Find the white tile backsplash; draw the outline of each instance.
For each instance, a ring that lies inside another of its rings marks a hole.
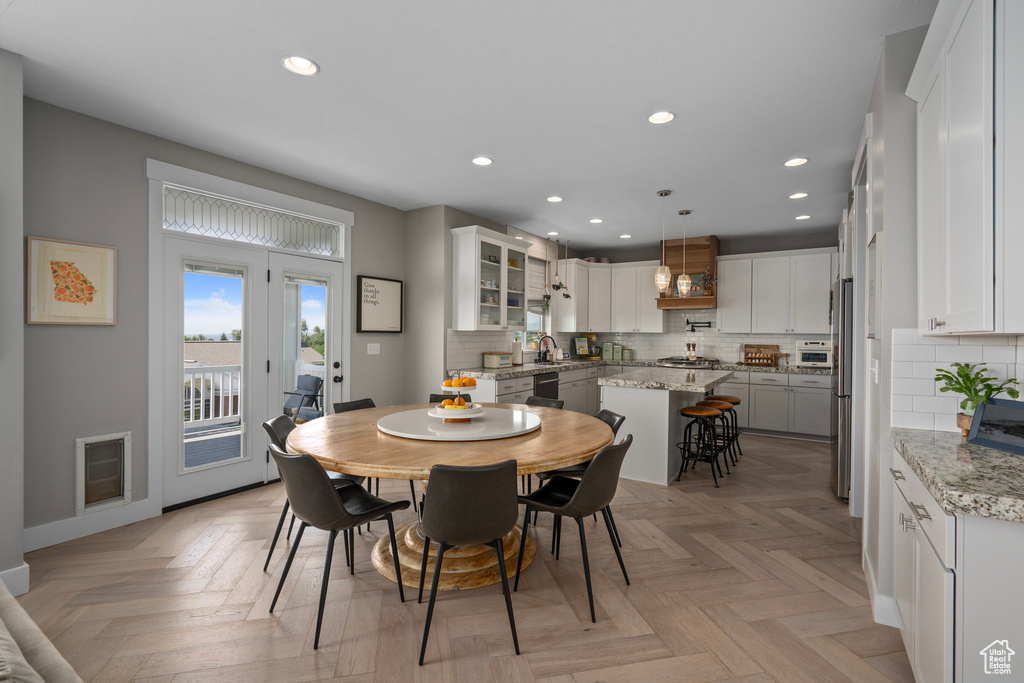
[[[933,337],[921,335],[913,329],[894,329],[893,333],[891,422],[894,427],[925,429],[941,431],[958,431],[955,415],[959,410],[960,395],[940,392],[934,378],[937,368],[948,369],[952,362],[985,363],[988,373],[1001,381],[1011,377],[1021,379],[1024,375],[1024,337],[986,335],[982,336],[951,336]]]

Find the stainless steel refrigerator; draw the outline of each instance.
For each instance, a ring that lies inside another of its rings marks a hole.
[[[848,500],[850,491],[852,444],[852,412],[853,324],[853,279],[839,279],[833,283],[830,298],[830,322],[833,353],[833,371],[837,376],[837,384],[832,396],[833,407],[838,419],[838,439],[831,443],[830,477],[832,488],[841,499]]]

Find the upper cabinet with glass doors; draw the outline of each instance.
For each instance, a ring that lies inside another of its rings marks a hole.
[[[531,244],[479,226],[452,228],[453,242],[453,313],[452,328],[456,330],[496,330],[525,331],[527,306],[527,252]]]

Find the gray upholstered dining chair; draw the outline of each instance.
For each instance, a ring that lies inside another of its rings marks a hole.
[[[578,524],[592,622],[596,622],[592,588],[583,518],[601,511],[625,581],[629,586],[629,580],[608,514],[607,509],[615,494],[622,462],[632,442],[632,435],[628,435],[621,443],[604,447],[595,455],[586,471],[580,479],[558,476],[553,477],[537,490],[525,496],[519,496],[519,502],[525,504],[526,508],[518,556],[517,571],[514,590],[518,589],[519,575],[524,553],[531,509],[550,512],[556,515],[555,534],[560,534],[561,517],[572,517]]]
[[[532,395],[525,400],[525,405],[558,409],[564,409],[564,400],[545,398]]]
[[[517,465],[516,460],[508,460],[497,464],[464,467],[441,465],[432,466],[428,482],[428,496],[424,504],[420,526],[424,537],[418,599],[421,603],[431,541],[438,545],[419,661],[422,666],[429,633],[444,553],[453,546],[484,544],[489,545],[495,550],[516,655],[520,653],[512,605],[505,568],[503,537],[514,528],[518,512],[518,506],[515,480]]]
[[[365,398],[344,402],[333,403],[334,413],[341,413],[364,409],[375,408],[376,406],[372,398]],[[412,505],[415,512],[417,508],[416,500],[417,498],[414,481],[409,481],[412,498]],[[376,494],[379,495],[380,491],[380,480],[378,477],[376,485]],[[367,485],[367,489],[371,490],[373,479],[371,478]]]
[[[350,560],[350,573],[354,574],[355,557],[354,536],[352,532],[355,527],[376,520],[387,519],[391,548],[401,601],[404,602],[404,592],[394,530],[393,513],[410,507],[408,501],[391,502],[377,498],[359,486],[351,486],[335,489],[324,469],[312,456],[305,454],[290,455],[271,444],[270,451],[282,476],[293,513],[301,522],[285,565],[269,611],[273,612],[302,538],[304,530],[309,526],[330,532],[320,594],[314,645],[315,651],[318,647],[335,540],[338,533],[343,533],[346,553]]]
[[[269,442],[282,451],[286,451],[286,439],[295,426],[291,419],[283,415],[279,415],[261,424],[268,436]],[[290,503],[287,496],[272,541],[263,570],[266,571],[290,508]],[[329,472],[327,473],[335,488],[361,484],[364,478],[340,473]],[[293,514],[286,537],[290,539],[295,519]]]

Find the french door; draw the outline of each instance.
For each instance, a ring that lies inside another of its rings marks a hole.
[[[268,401],[266,415],[270,417],[285,412],[288,397],[293,397],[301,378],[320,387],[314,401],[303,399],[304,406],[297,418],[310,417],[331,412],[332,403],[344,400],[342,357],[343,287],[343,271],[341,262],[319,258],[271,252],[269,256],[269,329]],[[275,465],[272,458],[268,461],[268,479],[277,478]],[[311,376],[320,381],[310,382]]]
[[[166,329],[161,367],[167,394],[164,401],[163,506],[169,507],[277,478],[261,422],[291,410],[285,407],[301,375],[318,378],[314,398],[300,401],[307,419],[329,410],[331,403],[342,399],[343,270],[340,261],[271,252],[261,247],[165,236],[163,304]]]

